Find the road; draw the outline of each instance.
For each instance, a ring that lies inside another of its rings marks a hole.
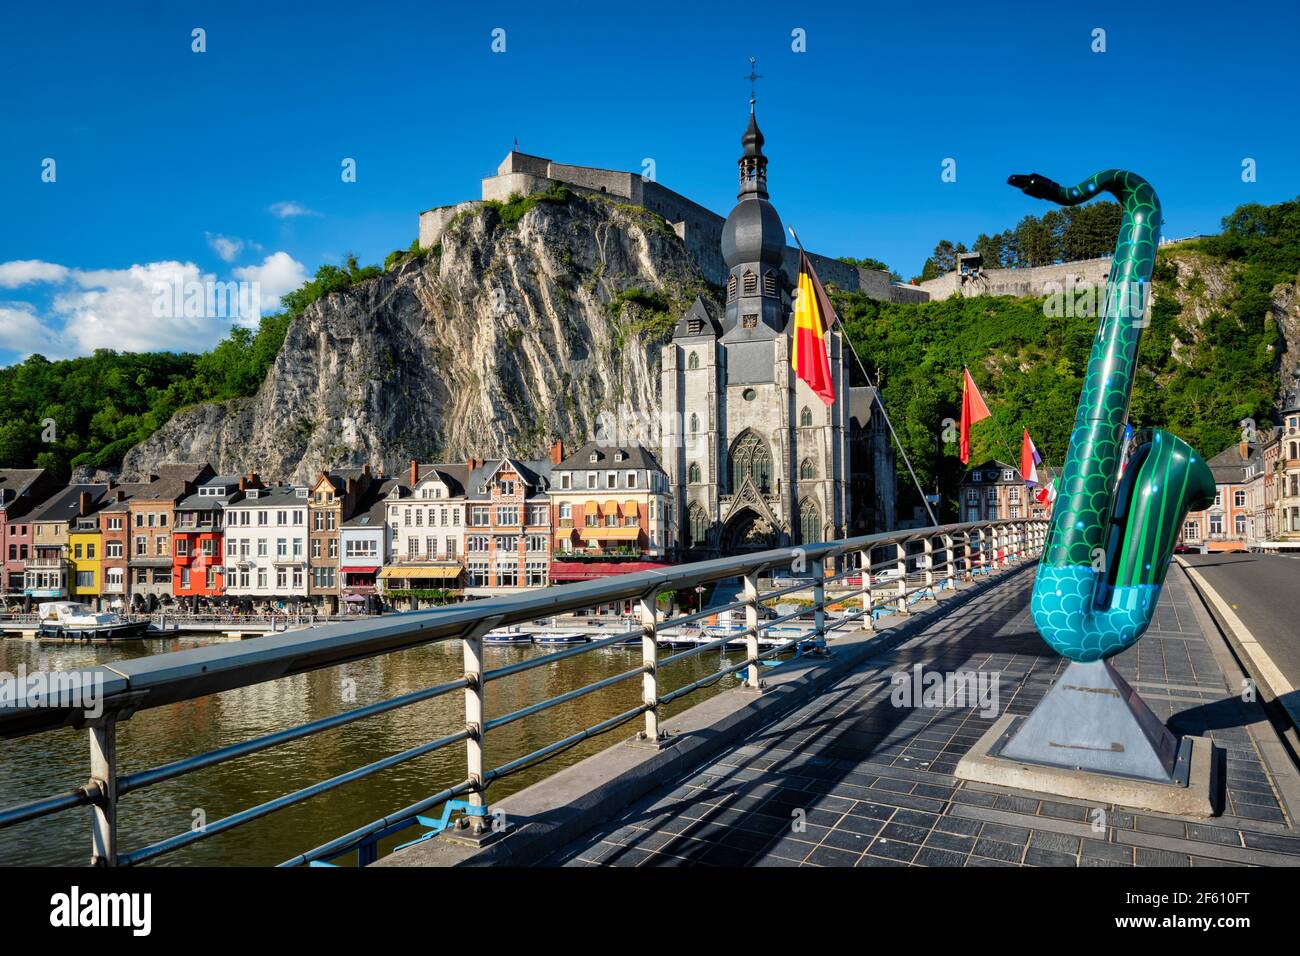
[[[1182,556],[1218,594],[1251,633],[1268,656],[1294,688],[1300,688],[1300,556],[1249,554],[1191,554]]]

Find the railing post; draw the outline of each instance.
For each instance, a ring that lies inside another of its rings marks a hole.
[[[905,543],[898,543],[895,545],[897,558],[896,565],[898,572],[897,599],[898,613],[903,614],[908,614],[907,599],[907,577],[906,562],[907,552]]]
[[[659,725],[659,700],[657,680],[657,627],[656,591],[642,596],[639,602],[639,612],[641,624],[641,643],[643,670],[643,701],[647,708],[645,715],[645,728],[642,734],[645,740],[657,743],[661,738],[661,731]]]
[[[945,565],[945,578],[949,588],[955,591],[956,587],[954,563],[955,562],[954,543],[954,536],[949,534],[945,534],[941,536],[944,543]]]
[[[864,612],[862,620],[864,629],[868,631],[874,630],[873,603],[871,580],[871,551],[869,549],[860,553],[861,575],[861,588],[860,597]]]
[[[483,636],[501,621],[500,615],[479,622],[462,638],[465,675],[468,684],[465,689],[465,720],[468,736],[466,740],[467,774],[471,787],[467,794],[469,806],[481,809],[478,814],[471,813],[471,826],[476,834],[483,832],[486,827],[485,806],[484,755],[485,736],[483,731],[485,708],[485,686],[483,680]]]
[[[925,566],[924,579],[926,588],[931,591],[931,597],[934,597],[933,592],[934,578],[933,567],[934,557],[933,538],[928,535],[924,540],[924,546]]]
[[[814,580],[813,594],[814,600],[814,617],[815,653],[820,654],[826,654],[825,630],[825,571],[823,558],[813,559],[812,565]]]
[[[746,624],[746,648],[748,663],[745,685],[756,691],[760,688],[758,654],[758,571],[754,570],[743,574],[743,584]]]
[[[116,747],[116,719],[110,715],[89,730],[90,753],[90,780],[98,789],[98,794],[92,806],[92,852],[91,865],[96,866],[117,866],[117,770]]]

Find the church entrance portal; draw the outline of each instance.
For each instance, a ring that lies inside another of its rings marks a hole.
[[[721,540],[721,551],[724,556],[771,549],[777,547],[776,535],[769,522],[754,511],[747,508],[734,515],[723,529]]]

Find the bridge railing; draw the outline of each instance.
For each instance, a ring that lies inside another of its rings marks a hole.
[[[79,807],[91,808],[92,865],[140,864],[446,747],[466,744],[465,780],[297,856],[281,865],[319,863],[353,852],[362,865],[377,858],[379,840],[417,823],[416,818],[444,802],[465,797],[466,821],[478,831],[487,825],[485,792],[492,782],[544,761],[578,743],[640,719],[643,740],[661,741],[661,708],[734,674],[757,691],[762,664],[783,654],[825,653],[827,634],[852,627],[871,628],[882,613],[906,614],[916,600],[1030,557],[1041,549],[1048,523],[1038,520],[1004,520],[912,529],[692,563],[424,611],[409,612],[116,662],[112,665],[0,683],[0,740],[44,733],[72,725],[89,731],[89,781],[76,789],[0,810],[0,829]],[[133,773],[118,773],[116,727],[137,712],[444,640],[462,641],[465,674],[457,679]],[[147,787],[384,713],[457,692],[464,693],[464,728],[174,836],[129,850],[118,845],[118,819],[122,798]],[[490,632],[604,604],[635,600],[640,621],[640,664],[623,672],[500,715],[485,713],[485,687],[493,681],[628,640],[628,631],[500,667],[484,667],[484,638]],[[642,701],[636,706],[495,767],[489,767],[487,744],[492,731],[625,681],[641,680]],[[726,604],[659,619],[657,596],[740,577],[741,598]],[[664,666],[744,640],[744,659],[672,689],[660,685]],[[659,637],[726,611],[743,611],[745,626],[660,658]],[[765,619],[760,609],[797,592],[812,592],[811,605]],[[809,628],[784,641],[771,641],[772,629],[810,617]],[[789,570],[795,582],[760,592],[759,579]],[[828,616],[828,605],[845,606],[839,617]]]

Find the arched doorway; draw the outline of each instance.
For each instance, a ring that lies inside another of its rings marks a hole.
[[[752,509],[746,508],[733,515],[724,528],[722,534],[721,547],[723,555],[730,555],[771,549],[777,547],[776,535],[769,522]]]

